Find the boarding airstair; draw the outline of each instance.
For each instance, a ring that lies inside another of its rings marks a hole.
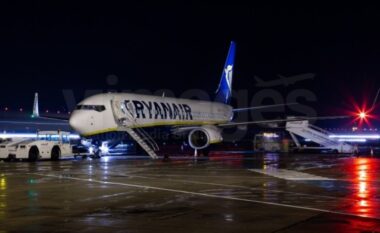
[[[118,126],[118,130],[127,132],[144,150],[152,159],[157,159],[158,157],[156,153],[159,149],[158,145],[150,135],[146,131],[141,128],[137,127],[136,119],[132,110],[133,108],[132,104],[125,106],[125,104],[117,100],[111,100],[111,104],[114,117],[116,122]]]
[[[342,153],[353,153],[355,148],[353,145],[338,140],[329,136],[333,135],[330,132],[311,124],[306,120],[302,121],[288,121],[286,124],[286,130],[289,132],[297,147],[301,147],[301,145],[296,136],[296,135],[309,140],[318,144],[324,149],[330,149],[337,152]]]

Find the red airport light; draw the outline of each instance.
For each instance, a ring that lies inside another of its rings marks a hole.
[[[364,120],[367,116],[367,113],[363,111],[361,113],[360,111],[358,115],[359,117],[359,118]]]
[[[368,107],[367,101],[362,101],[364,102],[360,104],[355,101],[355,100],[351,99],[351,110],[346,111],[347,115],[348,115],[352,116],[352,120],[351,124],[353,124],[358,128],[360,129],[366,126],[368,126],[372,129],[372,124],[371,124],[373,120],[378,120],[377,116],[373,113],[375,108],[373,104],[372,107]]]
[[[354,121],[357,121],[358,122],[358,126],[361,127],[364,125],[372,126],[370,120],[375,119],[377,118],[375,116],[371,114],[372,109],[368,110],[364,107],[361,108],[357,107],[356,110],[355,117]]]
[[[354,100],[353,96],[348,96],[348,102],[345,104],[348,105],[348,109],[343,110],[344,114],[352,117],[351,120],[351,125],[353,125],[355,129],[355,131],[359,129],[362,129],[362,127],[369,126],[369,128],[373,128],[372,125],[372,121],[375,120],[380,120],[380,117],[378,117],[375,111],[376,107],[378,106],[377,101],[378,97],[380,94],[380,88],[377,93],[374,101],[372,105],[369,105],[365,95],[362,103],[358,103],[358,102]]]

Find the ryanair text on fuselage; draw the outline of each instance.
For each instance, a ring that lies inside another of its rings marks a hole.
[[[158,102],[148,101],[128,100],[124,100],[125,107],[130,113],[134,113],[134,118],[151,119],[170,119],[189,120],[193,120],[192,111],[190,106],[186,104],[170,103]]]

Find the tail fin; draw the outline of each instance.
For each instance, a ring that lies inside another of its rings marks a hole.
[[[216,92],[216,97],[215,101],[227,104],[230,102],[232,91],[233,68],[234,65],[235,53],[236,44],[232,40],[229,50],[226,61],[224,67],[222,75],[218,88]]]
[[[38,93],[35,93],[34,103],[33,106],[33,110],[32,117],[39,117],[39,106],[38,97]]]

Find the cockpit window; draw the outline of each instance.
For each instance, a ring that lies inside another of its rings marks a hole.
[[[94,110],[98,112],[106,111],[104,110],[106,109],[104,105],[77,105],[76,109],[79,110]]]

